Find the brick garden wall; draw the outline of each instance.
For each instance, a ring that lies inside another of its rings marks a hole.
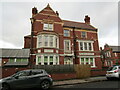
[[[79,73],[79,70],[77,73],[74,69],[74,66],[72,65],[65,65],[67,66],[63,65],[59,65],[58,67],[58,65],[54,66],[56,65],[52,66],[48,65],[49,66],[42,65],[44,66],[36,66],[32,69],[36,69],[34,68],[39,69],[41,69],[39,68],[44,69],[52,76],[53,80],[61,80],[68,79],[81,78],[86,78],[85,72],[86,73],[84,69],[81,69]],[[20,68],[16,67],[18,68],[14,67],[6,67],[2,68],[2,75],[0,75],[1,77],[0,78],[3,77],[1,78],[9,76],[13,74],[17,71],[19,71],[24,70],[29,68],[25,67],[18,67]],[[90,75],[87,75],[87,77],[92,76],[96,76],[105,75],[106,73],[107,68],[103,68],[105,69],[94,70],[96,69],[92,70],[89,70],[91,71],[87,73],[89,74],[90,72]],[[81,76],[82,74],[82,77]]]

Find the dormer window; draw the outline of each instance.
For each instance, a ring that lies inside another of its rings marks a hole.
[[[48,23],[44,23],[43,28],[43,30],[46,30],[53,31],[53,24]]]

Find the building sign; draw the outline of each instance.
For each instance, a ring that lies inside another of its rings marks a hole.
[[[53,52],[53,50],[48,49],[44,49],[44,52]]]
[[[79,53],[79,55],[94,55],[94,53]]]

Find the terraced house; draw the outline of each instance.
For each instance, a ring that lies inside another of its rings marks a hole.
[[[97,32],[98,32],[97,28],[93,27],[90,23],[90,18],[87,14],[83,19],[84,19],[84,22],[78,22],[66,20],[62,20],[59,16],[59,13],[54,11],[53,10],[50,6],[49,3],[44,9],[39,12],[38,11],[36,7],[32,8],[32,18],[30,19],[31,21],[31,35],[25,36],[24,39],[24,48],[30,48],[31,52],[30,53],[30,59],[31,65],[54,65],[65,64],[63,65],[70,64],[90,64],[92,69],[101,69],[101,62],[99,49],[98,36]]]

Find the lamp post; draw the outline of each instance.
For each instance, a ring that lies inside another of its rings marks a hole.
[[[102,67],[104,67],[105,58],[105,54],[104,49],[103,51],[101,47],[100,56],[102,64]]]
[[[77,60],[76,49],[76,38],[75,31],[75,27],[73,27],[73,43],[74,49],[73,47],[74,51],[74,64],[77,64],[76,58]]]
[[[33,40],[34,32],[34,23],[35,19],[34,18],[30,18],[31,22],[31,36],[30,49],[30,63],[29,61],[30,68],[32,68],[33,60],[33,46],[34,38]]]

